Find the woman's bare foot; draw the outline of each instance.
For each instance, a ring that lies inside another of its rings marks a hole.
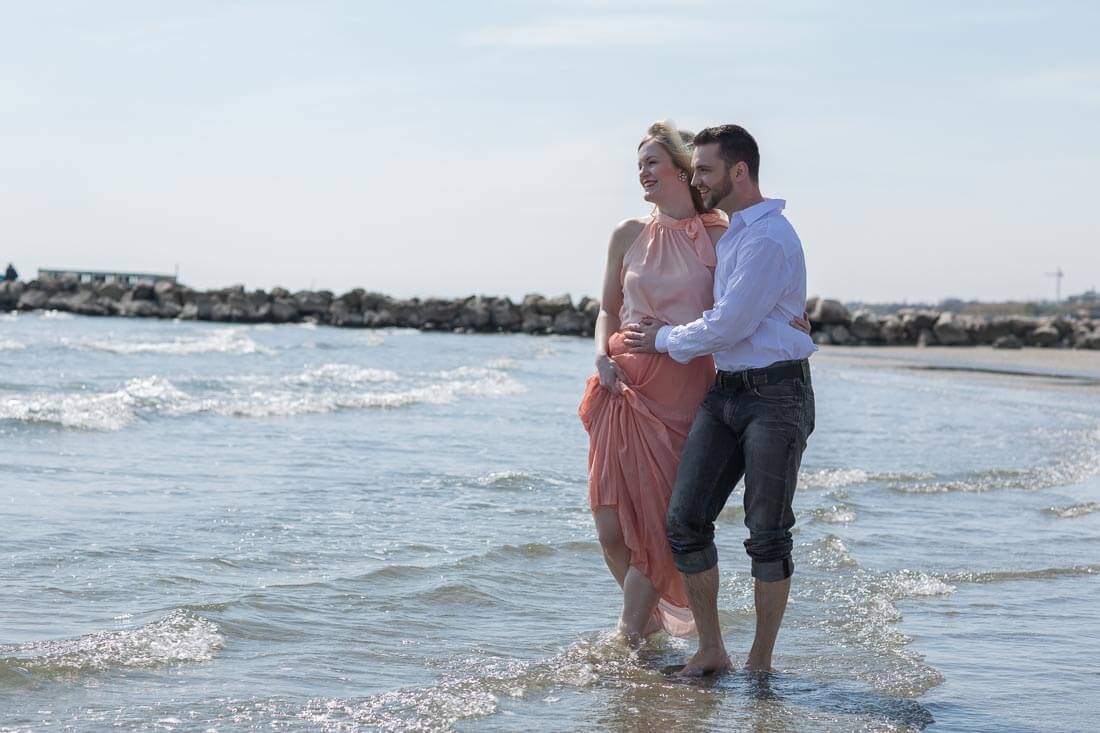
[[[732,663],[726,651],[722,648],[715,649],[699,649],[686,666],[675,675],[679,677],[699,677],[716,675],[731,671]]]
[[[643,636],[648,637],[663,630],[663,626],[654,614],[649,620],[643,632]]]
[[[622,642],[632,649],[636,650],[642,647],[645,642],[645,638],[643,634],[635,630],[630,629],[620,620],[617,627],[617,633]]]

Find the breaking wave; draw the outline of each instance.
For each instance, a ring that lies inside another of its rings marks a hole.
[[[150,668],[169,664],[211,660],[224,643],[223,636],[214,622],[178,608],[162,618],[131,630],[102,631],[71,639],[37,641],[16,645],[0,645],[0,678],[52,677],[84,672],[94,672],[118,668]]]
[[[200,335],[178,337],[170,341],[121,341],[101,339],[95,339],[73,342],[73,346],[84,349],[124,355],[145,354],[178,355],[182,356],[212,353],[239,354],[275,354],[274,350],[259,344],[250,338],[241,329],[229,328],[214,331]]]
[[[57,395],[38,394],[27,397],[10,397],[0,399],[0,420],[13,420],[25,422],[55,424],[63,427],[110,431],[122,429],[136,420],[140,410],[156,411],[172,409],[186,400],[187,396],[166,380],[156,376],[129,380],[122,388],[112,392],[95,394],[80,392]]]
[[[122,429],[141,418],[162,415],[212,414],[233,417],[289,417],[348,409],[395,408],[424,404],[448,404],[469,397],[495,398],[523,393],[525,387],[505,373],[485,368],[467,367],[442,372],[413,375],[410,387],[399,384],[401,376],[392,371],[341,364],[327,364],[285,377],[242,376],[200,381],[211,387],[191,393],[158,376],[131,379],[119,390],[101,393],[78,392],[0,397],[0,419],[59,425],[68,428],[114,431]],[[393,385],[381,390],[379,385]]]

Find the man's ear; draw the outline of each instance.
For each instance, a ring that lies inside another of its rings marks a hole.
[[[747,164],[741,160],[740,162],[736,163],[733,170],[733,175],[735,180],[740,180],[744,178],[748,173],[747,168]]]

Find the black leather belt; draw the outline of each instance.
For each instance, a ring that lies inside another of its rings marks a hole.
[[[762,368],[733,372],[718,370],[715,383],[722,389],[732,390],[751,389],[752,387],[795,379],[802,379],[808,383],[811,379],[808,359],[781,362]]]

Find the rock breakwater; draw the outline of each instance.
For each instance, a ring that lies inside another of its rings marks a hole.
[[[852,312],[838,301],[815,297],[808,300],[807,309],[815,342],[824,345],[989,346],[1006,349],[1016,349],[1024,347],[1100,349],[1100,319],[1064,316],[1034,317],[1013,315],[995,316],[962,315],[951,311],[926,308],[901,308],[889,315],[877,314],[868,309],[859,309]]]
[[[249,291],[241,286],[202,291],[168,281],[127,287],[114,283],[82,283],[73,278],[40,279],[30,282],[0,282],[0,310],[34,311],[39,310],[68,312],[80,315],[155,318],[242,323],[284,323],[309,322],[347,328],[374,328],[399,327],[435,331],[480,332],[519,332],[535,334],[592,335],[600,303],[586,296],[576,303],[567,295],[548,297],[532,294],[515,303],[509,298],[477,295],[459,299],[401,299],[357,289],[338,295],[328,290],[291,292],[282,288]]]
[[[0,282],[0,310],[71,312],[78,315],[156,318],[241,323],[284,323],[309,322],[347,328],[415,328],[420,330],[477,333],[503,332],[592,336],[600,302],[587,296],[575,303],[568,294],[552,298],[530,293],[517,303],[506,297],[476,295],[458,299],[401,299],[357,288],[339,295],[327,290],[291,292],[282,288],[248,291],[242,286],[202,291],[172,282],[123,286],[116,283],[82,283],[73,278],[43,278],[26,282]],[[1100,349],[1100,320],[1068,317],[972,316],[924,308],[903,308],[887,316],[864,310],[851,311],[838,301],[813,297],[807,307],[815,341],[820,344],[950,346],[989,345],[1001,348],[1039,347]]]

